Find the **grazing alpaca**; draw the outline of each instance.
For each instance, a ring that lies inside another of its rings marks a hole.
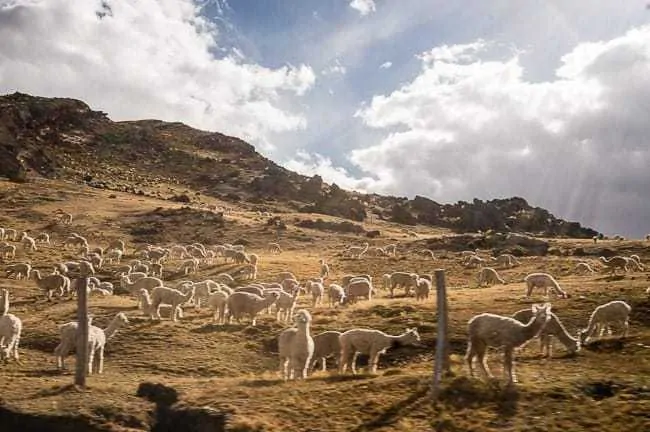
[[[542,355],[550,358],[552,353],[552,341],[551,337],[554,336],[560,341],[571,354],[578,352],[580,349],[580,343],[579,338],[575,338],[571,336],[555,313],[551,312],[550,314],[551,318],[540,333],[540,350]],[[527,323],[532,319],[533,315],[532,310],[528,308],[517,311],[511,316],[522,323]]]
[[[485,376],[492,377],[487,366],[486,355],[488,347],[504,347],[504,371],[508,376],[508,383],[517,382],[513,364],[513,355],[514,349],[521,346],[535,337],[542,331],[551,317],[551,305],[547,303],[541,306],[532,305],[533,316],[528,323],[523,324],[513,318],[487,313],[479,314],[470,319],[468,324],[469,342],[465,359],[469,367],[470,375],[475,376],[472,364],[474,357],[478,358],[480,368]]]
[[[292,379],[302,379],[306,378],[314,351],[314,342],[310,332],[310,327],[312,319],[310,314],[307,310],[301,309],[295,314],[294,319],[296,327],[287,329],[280,334],[278,342],[280,362],[280,370],[285,381]]]
[[[341,346],[341,351],[339,365],[339,373],[343,375],[349,365],[354,375],[357,373],[356,366],[356,360],[359,353],[369,355],[370,373],[376,373],[378,364],[379,356],[387,351],[389,348],[402,345],[416,345],[420,340],[420,336],[416,328],[406,329],[405,332],[399,335],[389,335],[379,330],[358,328],[347,331],[341,334],[339,339]]]
[[[618,268],[622,268],[624,272],[628,272],[629,268],[628,267],[629,260],[624,257],[620,256],[612,256],[609,260],[602,255],[599,259],[602,264],[610,271],[610,274],[615,275]]]
[[[540,288],[544,288],[545,292],[545,296],[548,296],[548,290],[550,287],[554,293],[559,297],[564,298],[568,298],[568,294],[562,289],[557,281],[550,275],[546,273],[532,273],[523,278],[527,286],[526,297],[530,297],[532,290],[536,287]]]
[[[620,325],[623,329],[623,337],[627,336],[629,325],[629,315],[631,311],[631,306],[625,302],[616,300],[599,306],[595,308],[590,317],[587,328],[580,332],[581,343],[584,344],[591,338],[596,331],[599,331],[599,337],[602,337],[605,331],[612,335],[611,324]]]

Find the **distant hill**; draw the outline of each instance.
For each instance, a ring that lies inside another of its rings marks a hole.
[[[557,218],[545,209],[530,206],[523,197],[443,204],[418,196],[412,199],[344,191],[335,184],[328,185],[318,176],[308,177],[289,171],[257,153],[254,147],[242,140],[221,134],[197,130],[184,124],[149,120],[113,122],[105,113],[93,110],[82,101],[64,98],[46,98],[15,93],[0,97],[0,175],[16,181],[28,181],[31,175],[64,179],[100,188],[189,202],[200,202],[203,195],[278,211],[285,209],[326,214],[363,222],[372,213],[380,218],[407,225],[422,224],[450,228],[458,232],[497,231],[524,232],[546,236],[591,237],[598,234],[595,230]],[[180,196],[164,185],[183,186],[187,191]]]

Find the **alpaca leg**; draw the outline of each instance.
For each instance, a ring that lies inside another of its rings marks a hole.
[[[289,359],[284,357],[280,359],[280,373],[284,381],[287,381],[288,377],[288,367]]]
[[[359,353],[355,351],[352,357],[351,366],[352,372],[354,376],[355,374],[356,376],[357,372],[356,364]]]
[[[104,373],[103,372],[104,352],[104,346],[103,346],[99,348],[98,358],[97,373],[100,374]]]
[[[321,360],[322,371],[325,372],[326,370],[326,357],[323,357],[319,360]]]
[[[506,348],[504,355],[504,370],[507,370],[508,376],[508,383],[513,383],[518,382],[514,371],[513,358],[513,349]]]
[[[89,348],[88,353],[88,373],[89,375],[93,373],[93,368],[94,354],[94,350],[93,348]]]
[[[487,347],[483,345],[479,346],[481,347],[477,347],[477,355],[481,371],[485,376],[489,378],[494,378],[490,371],[487,362]]]
[[[623,337],[627,337],[629,329],[629,321],[626,319],[623,324],[624,328],[623,335]]]
[[[465,357],[465,360],[467,364],[469,370],[470,376],[474,377],[473,360],[475,353],[473,347],[473,345],[470,340]]]
[[[178,314],[178,318],[182,319],[184,317],[183,312],[182,306],[181,305],[177,305]]]

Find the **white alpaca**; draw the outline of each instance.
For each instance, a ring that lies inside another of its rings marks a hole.
[[[213,310],[213,322],[220,324],[224,324],[226,317],[226,309],[227,301],[229,294],[223,291],[217,291],[210,294],[207,301],[208,307]]]
[[[359,297],[366,297],[370,302],[374,290],[371,282],[366,279],[353,279],[347,286],[345,290],[346,298],[349,302],[353,303],[356,302]]]
[[[416,328],[406,329],[405,332],[399,335],[390,335],[378,330],[357,328],[342,333],[339,339],[341,346],[341,351],[339,363],[339,373],[343,375],[349,366],[353,374],[357,374],[356,361],[359,354],[365,354],[369,355],[370,373],[376,373],[377,371],[379,356],[384,353],[390,348],[405,345],[415,345],[419,343],[420,337]]]
[[[20,362],[18,349],[22,330],[22,322],[19,318],[12,314],[8,313],[9,309],[9,294],[8,290],[4,289],[0,291],[0,297],[2,300],[2,313],[0,316],[0,360],[6,362],[13,356],[16,362]]]
[[[575,269],[575,273],[579,274],[590,273],[595,273],[595,270],[591,267],[589,263],[585,262],[578,262],[576,265]]]
[[[468,328],[469,338],[467,352],[465,357],[471,376],[474,376],[473,360],[476,356],[479,361],[479,365],[484,375],[492,377],[487,366],[487,347],[504,347],[504,372],[508,375],[509,384],[517,381],[513,364],[514,349],[522,345],[540,334],[551,317],[551,305],[547,303],[541,306],[532,305],[533,318],[525,325],[513,318],[487,313],[477,315],[468,321]]]
[[[321,361],[322,371],[326,371],[326,359],[333,356],[338,364],[341,349],[340,340],[340,335],[343,333],[336,331],[325,331],[313,336],[314,344],[314,350],[312,358],[312,368],[316,367],[318,361]]]
[[[88,374],[95,372],[99,374],[103,373],[104,352],[106,341],[115,335],[119,328],[129,323],[128,319],[124,313],[120,312],[115,316],[106,329],[102,329],[89,323],[88,334],[88,346],[87,350],[88,356]],[[68,355],[70,351],[76,347],[77,341],[80,336],[78,329],[78,322],[74,321],[60,326],[61,343],[54,350],[58,368],[60,369],[64,368],[64,358]],[[95,355],[97,355],[97,362],[95,363]]]
[[[599,331],[599,337],[602,337],[605,331],[612,335],[612,325],[623,327],[623,337],[627,336],[629,328],[629,315],[631,311],[631,306],[623,301],[616,300],[599,306],[595,308],[590,317],[587,328],[580,332],[581,343],[586,344],[595,332]]]
[[[39,288],[45,292],[48,300],[51,300],[53,292],[58,290],[60,296],[63,296],[65,292],[70,292],[70,280],[68,277],[58,274],[54,274],[43,277],[41,277],[39,270],[31,270],[30,277],[34,279]]]
[[[320,259],[319,261],[320,267],[320,276],[321,278],[325,278],[329,277],[330,270],[329,266],[325,261],[324,259]]]
[[[36,243],[35,239],[29,236],[28,236],[26,232],[22,232],[20,239],[20,241],[23,245],[24,249],[27,250],[37,251]]]
[[[273,304],[278,300],[279,294],[275,292],[268,293],[264,298],[257,295],[244,292],[235,292],[227,298],[227,308],[228,322],[231,323],[233,318],[239,323],[244,315],[248,315],[251,319],[251,325],[256,326],[256,318],[258,314],[269,306]]]
[[[611,274],[615,275],[618,268],[621,268],[625,272],[629,271],[628,265],[630,261],[626,257],[618,256],[614,256],[608,259],[603,256],[602,255],[599,259],[601,263],[605,266],[605,268],[609,270]]]
[[[416,301],[419,300],[426,300],[428,299],[432,289],[432,285],[431,281],[425,278],[419,278],[417,281],[415,291],[415,297]]]
[[[551,318],[539,335],[540,341],[540,350],[542,354],[550,358],[552,353],[552,336],[556,337],[565,347],[569,353],[573,354],[579,351],[581,346],[579,338],[575,338],[571,336],[555,313],[550,313]],[[527,308],[515,312],[512,317],[523,324],[528,323],[533,317],[533,313],[531,309]]]
[[[349,246],[343,251],[343,255],[345,255],[349,254],[351,258],[353,258],[360,259],[367,251],[369,247],[369,243],[365,242],[363,247],[359,246]]]
[[[278,254],[282,252],[282,250],[281,246],[277,243],[269,243],[268,246],[268,251],[271,253],[278,253]]]
[[[303,379],[307,377],[308,372],[314,350],[314,342],[310,333],[310,329],[312,318],[309,312],[305,308],[297,311],[293,319],[297,327],[284,330],[279,336],[278,345],[280,361],[280,370],[284,380],[297,379]]]
[[[477,276],[477,282],[479,287],[485,284],[489,285],[497,283],[505,284],[505,282],[499,275],[496,270],[490,267],[482,267]]]
[[[405,295],[409,297],[411,289],[415,289],[417,285],[418,275],[415,273],[411,273],[403,272],[397,271],[399,272],[393,272],[390,276],[390,285],[389,289],[391,297],[394,297],[394,292],[395,288],[402,286],[405,290]]]
[[[340,285],[334,284],[330,284],[328,288],[328,292],[329,306],[332,307],[342,304],[345,300],[346,295],[345,294],[345,290]]]
[[[159,320],[161,319],[160,312],[160,305],[163,304],[171,305],[171,315],[170,319],[176,323],[177,318],[182,318],[183,316],[181,305],[192,299],[195,293],[195,288],[193,285],[186,294],[178,290],[162,286],[157,286],[151,290],[151,308],[154,312],[154,317]],[[146,304],[143,309],[147,309]]]
[[[6,275],[7,279],[13,276],[18,280],[25,278],[25,279],[29,278],[31,270],[31,265],[28,263],[15,263],[17,264],[8,265],[5,270],[7,274]]]
[[[325,289],[322,283],[318,282],[313,282],[309,281],[307,284],[307,288],[312,295],[312,307],[316,307],[316,305],[321,304],[324,296]]]
[[[537,287],[540,288],[544,288],[545,292],[544,296],[548,296],[548,289],[551,288],[554,293],[559,297],[564,298],[568,298],[567,293],[562,289],[557,281],[550,275],[546,273],[532,273],[523,278],[527,286],[526,297],[530,297],[532,293],[533,288]]]

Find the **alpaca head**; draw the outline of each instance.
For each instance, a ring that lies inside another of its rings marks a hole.
[[[417,328],[413,327],[415,328],[406,328],[405,332],[402,337],[400,342],[404,345],[416,345],[421,341],[420,336],[417,330]]]
[[[117,314],[115,318],[117,323],[121,324],[119,325],[124,325],[129,323],[129,321],[126,315],[122,312],[121,312]]]
[[[299,325],[303,325],[308,323],[312,321],[312,319],[311,315],[308,311],[304,309],[299,309],[295,314],[293,318],[294,322]]]
[[[532,310],[533,314],[536,320],[540,320],[545,325],[551,318],[551,303],[546,303],[542,305],[532,304]]]

